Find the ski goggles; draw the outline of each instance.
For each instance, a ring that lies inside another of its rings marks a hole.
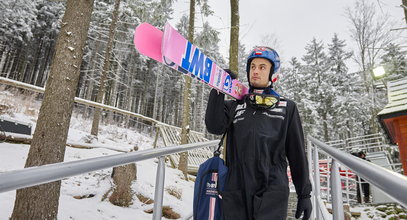
[[[250,95],[250,99],[252,103],[253,104],[257,107],[268,109],[266,108],[272,108],[276,107],[279,101],[279,96],[261,94],[253,93],[251,94]]]

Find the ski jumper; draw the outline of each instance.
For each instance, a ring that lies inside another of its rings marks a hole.
[[[277,107],[268,109],[258,109],[252,106],[248,97],[239,101],[234,116],[229,113],[233,100],[224,100],[224,95],[212,89],[207,106],[205,121],[208,132],[219,135],[226,131],[230,117],[235,117],[227,135],[226,164],[228,168],[228,173],[225,188],[221,194],[224,215],[224,219],[229,220],[243,219],[247,220],[254,219],[280,220],[286,219],[289,193],[289,185],[287,173],[287,165],[290,164],[291,174],[299,199],[310,195],[311,187],[305,149],[303,132],[299,115],[296,105],[293,101],[281,98]]]

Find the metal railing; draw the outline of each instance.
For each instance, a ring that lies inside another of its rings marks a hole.
[[[37,167],[32,167],[19,170],[2,173],[0,175],[0,193],[23,188],[42,184],[60,180],[64,178],[102,169],[119,166],[144,160],[158,157],[159,159],[156,177],[156,183],[154,199],[153,219],[161,219],[162,215],[162,205],[164,188],[165,172],[165,161],[164,156],[168,155],[205,147],[213,147],[217,145],[219,140],[204,142],[167,147],[157,148],[146,150],[100,157],[75,161],[65,162],[45,165]]]
[[[387,148],[388,146],[385,141],[383,134],[379,133],[375,133],[377,134],[372,134],[353,137],[341,140],[330,141],[325,144],[327,144],[336,148],[342,150],[346,152],[351,152],[355,150],[360,151],[364,151],[365,153],[370,152],[383,151],[383,148]]]
[[[351,155],[328,145],[311,136],[308,136],[308,150],[307,154],[309,163],[310,173],[311,177],[313,174],[313,201],[314,207],[313,217],[317,219],[344,219],[344,215],[341,180],[339,170],[339,163],[345,166],[358,176],[364,179],[381,190],[404,207],[407,207],[407,198],[403,192],[407,192],[407,177],[374,164]],[[332,159],[330,181],[330,188],[332,196],[332,208],[333,216],[330,215],[321,198],[320,193],[320,176],[319,153],[328,154]]]

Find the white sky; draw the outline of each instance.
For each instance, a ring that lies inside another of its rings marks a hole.
[[[301,58],[305,53],[305,47],[314,37],[318,40],[322,40],[326,46],[336,32],[340,39],[345,39],[349,47],[352,43],[349,35],[349,29],[350,25],[345,13],[345,7],[354,5],[355,0],[282,0],[278,1],[274,0],[240,0],[239,10],[240,14],[240,38],[248,50],[254,46],[260,44],[261,37],[267,34],[273,34],[278,38],[279,45],[275,46],[283,60],[287,60],[294,56]],[[214,12],[213,16],[209,18],[204,18],[198,13],[196,17],[196,26],[200,25],[202,20],[210,22],[212,26],[219,31],[221,40],[220,45],[222,54],[227,58],[228,55],[230,17],[230,0],[209,0],[209,4]],[[397,27],[405,27],[404,15],[401,6],[400,8],[401,0],[371,0],[378,8],[378,13],[389,14],[393,20],[397,21]],[[188,13],[189,7],[189,1],[185,0],[178,0],[175,4],[174,20],[170,22],[174,25],[184,13]],[[402,35],[407,36],[407,30],[404,30]],[[381,10],[379,7],[380,2]]]

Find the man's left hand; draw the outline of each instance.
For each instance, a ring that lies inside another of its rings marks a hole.
[[[312,204],[310,198],[299,198],[297,204],[297,208],[295,216],[296,219],[300,218],[302,213],[304,213],[302,220],[308,220],[310,217],[312,210]]]

